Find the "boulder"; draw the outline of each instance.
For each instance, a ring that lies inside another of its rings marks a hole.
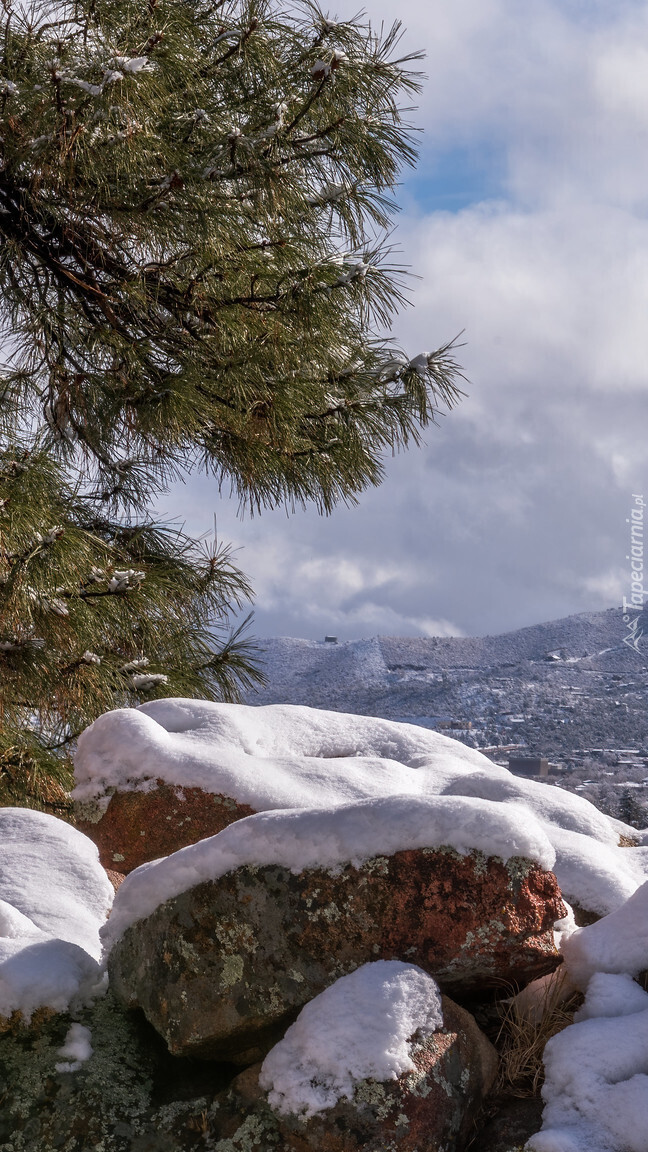
[[[173,786],[158,778],[154,786],[147,780],[147,789],[138,791],[115,790],[104,810],[95,805],[77,804],[76,826],[97,844],[102,864],[106,870],[126,874],[144,863],[169,855],[183,847],[216,834],[234,821],[253,814],[253,809],[226,796],[205,791],[198,787]]]
[[[260,1064],[254,1065],[235,1078],[228,1093],[223,1093],[223,1104],[209,1125],[214,1149],[247,1147],[259,1152],[275,1147],[285,1152],[388,1152],[418,1152],[422,1149],[451,1149],[460,1152],[473,1132],[475,1119],[484,1096],[497,1076],[497,1054],[470,1014],[447,998],[442,997],[444,1028],[410,1046],[414,1070],[384,1082],[369,1078],[358,1082],[352,1096],[313,1116],[282,1114],[268,1104],[268,1095],[259,1085]],[[258,1132],[258,1142],[250,1141],[250,1133]]]
[[[479,852],[462,855],[452,849],[415,849],[332,868],[308,868],[297,874],[280,865],[239,867],[216,880],[204,882],[161,904],[152,914],[129,927],[114,946],[108,962],[112,987],[125,1006],[140,1007],[174,1053],[250,1064],[264,1055],[303,1006],[342,975],[376,959],[399,959],[417,965],[436,979],[443,991],[461,999],[513,984],[519,988],[562,962],[553,941],[553,923],[567,914],[554,875],[528,860],[514,856],[506,862]]]
[[[88,1030],[92,1052],[73,1071],[63,1068],[62,1051],[72,1020],[61,1014],[42,1022],[37,1036],[0,1034],[0,1066],[2,1070],[2,1094],[0,1098],[0,1152],[84,1152],[101,1148],[103,1152],[197,1152],[208,1147],[213,1152],[272,1152],[294,1152],[367,1149],[376,1152],[392,1148],[407,1152],[415,1147],[460,1149],[482,1097],[494,1075],[494,1052],[468,1013],[443,999],[444,1029],[411,1048],[416,1070],[394,1082],[361,1081],[351,1101],[343,1101],[328,1113],[305,1122],[273,1112],[258,1082],[259,1064],[236,1076],[230,1066],[173,1058],[140,1015],[125,1012],[110,993],[76,1016]]]

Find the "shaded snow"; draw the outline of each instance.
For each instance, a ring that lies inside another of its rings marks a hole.
[[[648,968],[648,882],[646,882],[621,906],[614,912],[588,927],[579,929],[564,942],[562,949],[572,978],[577,985],[583,988],[587,987],[589,979],[595,972],[618,973],[628,973],[633,977]]]
[[[47,1006],[61,1012],[78,999],[89,995],[101,977],[98,961],[101,954],[99,930],[112,903],[113,889],[99,861],[97,848],[88,838],[64,822],[44,813],[24,809],[0,808],[0,1015],[7,1016],[19,1009],[27,1019],[37,1007]]]
[[[410,1053],[412,1036],[422,1039],[443,1027],[440,992],[435,981],[418,967],[397,961],[378,961],[363,966],[338,980],[305,1006],[282,1040],[272,1049],[263,1062],[258,1083],[267,1091],[270,1105],[280,1113],[296,1113],[308,1117],[332,1108],[340,1099],[352,1097],[358,1082],[370,1078],[378,1082],[394,1080],[415,1068]]]
[[[546,1078],[542,1093],[545,1103],[542,1131],[527,1143],[528,1152],[647,1152],[648,1142],[648,1010],[611,1017],[593,1017],[572,1025],[548,1041],[544,1055]]]
[[[614,974],[602,971],[594,973],[589,982],[584,1004],[576,1013],[574,1017],[576,1022],[594,1017],[618,1017],[648,1010],[648,994],[628,973]]]

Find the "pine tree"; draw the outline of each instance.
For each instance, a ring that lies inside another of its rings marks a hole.
[[[619,819],[635,828],[641,830],[645,829],[648,824],[648,806],[645,801],[639,799],[628,787],[622,791],[618,801],[618,809],[617,814]]]
[[[16,760],[47,773],[87,720],[109,707],[157,694],[236,696],[236,685],[254,674],[243,638],[218,645],[212,630],[250,591],[225,548],[201,558],[186,537],[147,521],[146,506],[168,481],[199,464],[253,509],[312,501],[325,513],[383,478],[383,453],[420,441],[421,430],[458,397],[459,372],[450,345],[411,358],[383,334],[404,298],[404,273],[392,263],[389,231],[399,170],[416,156],[401,105],[420,85],[410,57],[397,58],[398,25],[382,37],[358,21],[332,22],[311,2],[284,12],[269,0],[93,0],[26,7],[3,0],[0,76],[0,306],[5,343],[0,375],[0,466],[2,728],[6,765]]]
[[[72,741],[89,721],[108,709],[167,694],[237,700],[239,687],[252,685],[260,676],[251,662],[256,647],[242,636],[246,622],[224,641],[217,643],[233,606],[240,607],[251,591],[225,546],[199,547],[176,529],[146,522],[134,523],[102,516],[71,489],[59,464],[49,455],[5,451],[0,452],[0,561],[1,615],[0,674],[2,678],[0,744],[0,804],[21,802],[67,808],[63,787],[70,777],[66,753]]]

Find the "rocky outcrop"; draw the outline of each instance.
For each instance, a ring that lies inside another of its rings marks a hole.
[[[200,1139],[206,1111],[226,1089],[235,1070],[225,1066],[173,1060],[155,1033],[138,1014],[127,1013],[109,994],[75,1016],[88,1030],[92,1052],[74,1071],[65,1070],[61,1052],[72,1020],[61,1013],[35,1022],[32,1028],[15,1033],[0,1034],[0,1152],[141,1152],[191,1152],[205,1148]]]
[[[445,992],[463,998],[511,983],[521,986],[556,967],[560,961],[553,939],[553,923],[566,914],[554,876],[529,861],[513,857],[507,863],[475,853],[463,856],[450,849],[403,851],[335,869],[307,869],[297,875],[280,866],[238,868],[215,881],[204,882],[159,906],[153,914],[129,928],[115,946],[108,962],[112,987],[127,1007],[140,1007],[174,1053],[250,1063],[264,1055],[302,1006],[341,976],[374,959],[399,959],[415,964],[434,977]]]
[[[77,804],[77,827],[97,845],[104,869],[126,874],[142,864],[170,854],[201,839],[215,835],[232,822],[254,813],[253,809],[226,796],[209,793],[200,788],[170,785],[160,779],[151,787],[141,791],[114,791],[104,812],[95,805],[91,810],[87,804]]]
[[[0,1106],[0,1152],[80,1152],[101,1147],[102,1152],[195,1152],[209,1147],[213,1152],[279,1152],[355,1152],[361,1150],[461,1149],[483,1097],[494,1077],[497,1056],[469,1013],[443,998],[444,1029],[411,1047],[415,1070],[395,1081],[359,1083],[352,1099],[306,1121],[274,1111],[258,1082],[258,1064],[231,1079],[235,1070],[226,1065],[179,1060],[171,1057],[141,1017],[126,1012],[109,995],[80,1015],[91,1036],[92,1055],[73,1072],[61,1070],[60,1049],[71,1021],[60,1015],[39,1026],[38,1035],[0,1036],[3,1097]]]

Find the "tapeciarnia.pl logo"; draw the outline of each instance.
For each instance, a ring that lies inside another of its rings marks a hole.
[[[645,502],[642,494],[633,494],[634,504],[626,521],[630,526],[630,553],[625,557],[630,563],[630,599],[623,598],[623,619],[627,629],[627,633],[622,642],[640,652],[638,642],[643,633],[641,619],[646,593],[644,586],[644,547],[643,543]]]

